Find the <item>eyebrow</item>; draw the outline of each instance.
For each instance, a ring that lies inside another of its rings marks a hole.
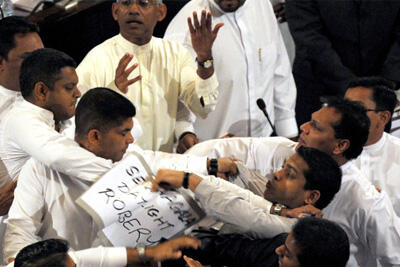
[[[287,163],[286,166],[291,170],[293,170],[297,175],[298,171],[294,166],[293,166],[289,163]]]

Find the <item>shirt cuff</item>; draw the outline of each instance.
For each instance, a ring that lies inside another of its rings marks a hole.
[[[275,125],[277,133],[277,135],[282,136],[289,138],[296,137],[298,134],[298,129],[297,124],[295,118],[288,118],[290,119],[278,120],[280,121],[275,121]]]
[[[177,139],[179,139],[181,135],[185,132],[190,132],[195,133],[194,127],[192,123],[187,121],[176,121],[175,128],[175,134]]]
[[[207,79],[203,79],[198,76],[197,77],[197,84],[198,82],[197,92],[196,92],[198,96],[203,98],[204,107],[205,107],[216,104],[217,102],[218,97],[219,93],[217,88],[219,84],[215,72]]]

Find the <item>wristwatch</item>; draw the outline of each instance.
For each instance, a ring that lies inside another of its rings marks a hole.
[[[282,209],[285,209],[286,207],[287,206],[278,203],[276,204],[274,204],[273,212],[274,213],[272,214],[281,215]]]
[[[196,57],[196,62],[202,67],[207,69],[208,68],[212,67],[213,65],[213,58],[205,60],[206,61],[199,61]]]
[[[140,261],[143,263],[147,262],[147,258],[145,254],[146,246],[144,243],[138,243],[136,247]]]

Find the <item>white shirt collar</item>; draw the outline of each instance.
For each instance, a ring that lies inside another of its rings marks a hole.
[[[21,92],[8,89],[1,85],[0,86],[0,93],[3,95],[14,96],[19,97],[17,96],[21,96]]]
[[[363,147],[363,151],[368,152],[378,151],[381,150],[386,141],[387,137],[387,133],[384,132],[381,138],[376,143],[366,146]]]
[[[124,38],[120,33],[118,36],[117,34],[118,43],[124,48],[128,51],[132,51],[136,53],[145,52],[150,50],[152,46],[153,40],[153,36],[152,38],[149,42],[143,45],[137,45]]]

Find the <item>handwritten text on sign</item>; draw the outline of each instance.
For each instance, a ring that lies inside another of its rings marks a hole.
[[[163,238],[167,239],[177,234],[190,226],[200,220],[202,213],[193,200],[177,191],[150,192],[151,182],[144,182],[149,175],[142,163],[134,154],[125,159],[105,175],[86,192],[81,197],[77,203],[86,209],[103,229],[103,233],[110,242],[115,246],[124,246],[135,247],[138,243],[153,244],[157,243]]]

